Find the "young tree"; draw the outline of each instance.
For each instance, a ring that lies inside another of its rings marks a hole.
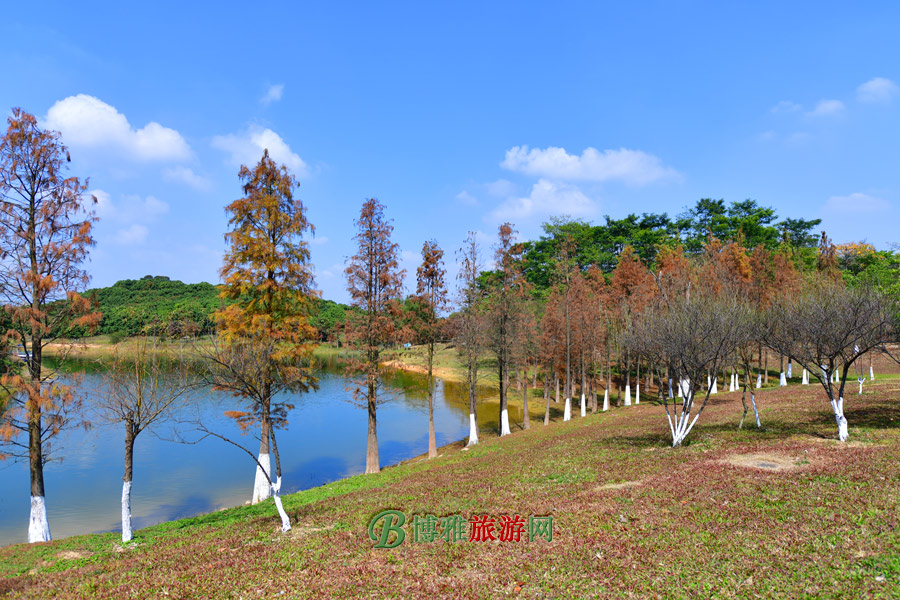
[[[843,408],[845,384],[853,364],[864,355],[896,339],[897,302],[868,286],[846,287],[826,270],[805,286],[799,294],[780,296],[766,313],[768,325],[765,335],[765,343],[774,350],[791,357],[811,374],[818,376],[831,404],[838,427],[838,434],[841,441],[849,439],[848,425]]]
[[[424,242],[422,250],[422,263],[417,270],[417,296],[425,311],[419,324],[420,332],[427,346],[427,355],[428,371],[427,375],[429,420],[428,425],[428,458],[437,457],[437,452],[434,422],[434,408],[433,401],[434,393],[433,370],[434,344],[438,336],[438,312],[445,308],[447,301],[447,292],[445,284],[445,276],[446,272],[443,265],[443,251],[434,240]]]
[[[140,434],[165,421],[190,387],[183,359],[174,356],[158,343],[149,341],[145,338],[137,338],[134,343],[126,348],[116,347],[114,356],[104,375],[106,383],[106,395],[99,399],[98,406],[102,418],[113,423],[125,425],[124,471],[122,495],[122,542],[128,542],[133,538],[131,512],[131,494],[133,478],[133,459],[135,442]]]
[[[481,268],[481,250],[475,232],[470,231],[461,249],[456,252],[460,268],[458,274],[460,311],[455,319],[454,338],[460,354],[466,364],[466,380],[469,399],[470,421],[470,430],[467,446],[478,444],[477,406],[477,388],[479,363],[483,347],[484,317],[482,313],[482,294],[478,284],[478,279]]]
[[[496,357],[500,397],[500,437],[511,434],[509,425],[507,389],[510,369],[513,361],[514,344],[517,338],[518,323],[521,309],[521,292],[524,282],[518,269],[517,260],[522,247],[514,244],[515,231],[510,223],[504,223],[499,228],[498,242],[495,248],[495,260],[497,267],[491,282],[491,292],[489,297],[490,347]]]
[[[660,382],[660,393],[670,427],[673,448],[682,445],[708,402],[711,389],[707,388],[704,394],[701,390],[707,372],[714,372],[726,365],[736,349],[747,342],[753,331],[748,304],[739,297],[731,296],[718,297],[699,288],[679,297],[663,296],[662,301],[651,307],[635,320],[625,336],[625,346],[655,365],[666,365],[670,374],[681,389],[680,403],[676,400],[671,414],[663,392],[662,373],[657,371]],[[697,407],[696,396],[702,396],[702,400]]]
[[[74,415],[80,404],[69,386],[48,383],[49,374],[42,367],[43,349],[70,326],[96,327],[101,315],[91,312],[89,302],[77,294],[90,279],[82,266],[93,243],[92,228],[95,219],[91,206],[97,199],[85,199],[87,183],[66,175],[69,154],[56,132],[40,130],[34,116],[16,107],[8,120],[9,127],[0,141],[0,290],[11,324],[5,337],[25,354],[25,373],[6,373],[0,382],[9,399],[0,424],[0,440],[10,450],[0,455],[29,461],[31,506],[28,542],[47,541],[51,538],[45,503],[44,466],[51,459],[48,442],[75,421]]]
[[[285,166],[276,164],[265,150],[258,164],[252,169],[242,165],[239,174],[244,195],[225,207],[231,229],[225,236],[228,247],[220,273],[224,283],[221,296],[233,303],[217,312],[222,339],[204,354],[215,386],[231,392],[247,402],[249,410],[228,412],[245,428],[260,427],[260,442],[252,503],[259,502],[271,496],[273,485],[270,468],[270,440],[274,440],[273,428],[285,426],[287,422],[282,416],[293,406],[286,402],[272,401],[279,391],[305,392],[318,386],[310,365],[316,333],[308,318],[312,305],[313,276],[309,263],[309,248],[304,236],[315,232],[307,219],[305,205],[293,194],[298,182]],[[280,473],[274,485],[280,486]]]
[[[349,259],[349,264],[345,270],[351,302],[361,310],[349,322],[347,337],[362,351],[363,359],[353,366],[354,370],[363,372],[365,376],[365,393],[359,385],[354,392],[354,398],[364,403],[368,411],[368,430],[365,474],[380,472],[377,437],[377,412],[379,377],[379,359],[382,346],[390,342],[394,335],[394,325],[389,313],[392,304],[401,298],[404,270],[400,269],[398,259],[399,247],[389,239],[394,228],[384,216],[384,205],[373,198],[364,202],[358,219],[354,223],[358,231],[354,237],[357,243],[357,253]]]

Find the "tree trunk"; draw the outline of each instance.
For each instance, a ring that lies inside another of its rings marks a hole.
[[[507,392],[506,381],[506,366],[503,360],[498,361],[500,396],[500,437],[508,435],[511,433],[509,423],[507,399],[506,390]]]
[[[468,384],[470,417],[469,422],[470,426],[469,439],[467,443],[467,447],[475,446],[478,442],[477,409],[477,361],[470,358],[468,369]]]
[[[375,378],[370,373],[368,384],[368,423],[366,465],[365,474],[371,474],[378,473],[380,470],[377,435],[376,396],[377,388]]]
[[[559,403],[560,393],[560,379],[558,373],[554,373],[555,387],[555,403]]]
[[[275,479],[271,481],[271,488],[272,494],[276,508],[282,521],[282,533],[286,532],[290,530],[291,526],[289,518],[284,509],[280,498],[281,480],[282,475],[281,471],[280,456],[278,451],[274,428],[270,429],[272,449],[272,454],[275,458],[276,474]]]
[[[51,537],[46,509],[44,487],[41,430],[41,411],[34,401],[29,399],[27,403],[29,415],[29,436],[31,492],[30,513],[28,536],[28,543],[51,541]]]
[[[271,477],[269,447],[270,429],[271,425],[265,410],[261,425],[261,432],[260,445],[255,477],[253,493],[251,500],[251,504],[256,504],[270,497],[271,493],[271,487],[269,483],[269,478]],[[267,473],[270,477],[265,477]]]
[[[124,469],[123,486],[121,504],[122,518],[122,539],[123,543],[133,540],[132,522],[131,501],[131,492],[133,477],[133,451],[136,434],[134,424],[130,422],[126,422]]]
[[[550,421],[550,400],[551,398],[550,387],[548,379],[550,370],[552,367],[548,366],[547,374],[545,374],[544,381],[545,385],[544,386],[545,413],[544,420],[544,426],[548,425]]]
[[[523,429],[527,431],[530,427],[530,415],[528,409],[528,383],[527,378],[528,374],[526,369],[523,367],[522,375],[523,405]]]
[[[428,354],[428,458],[433,458],[437,456],[436,439],[434,421],[434,389],[433,366],[434,343],[429,341]]]

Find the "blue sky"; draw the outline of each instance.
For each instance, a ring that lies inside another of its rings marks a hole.
[[[550,215],[563,214],[594,221],[635,212],[680,212],[702,197],[755,200],[784,216],[818,218],[835,242],[866,240],[883,249],[898,240],[900,129],[900,4],[804,2],[554,2],[216,3],[214,9],[173,2],[138,3],[48,2],[36,13],[6,10],[0,28],[0,109],[21,106],[61,133],[72,154],[72,173],[87,178],[102,204],[89,270],[95,286],[154,273],[190,282],[218,280],[226,226],[223,207],[239,195],[238,165],[257,162],[264,147],[296,173],[316,236],[311,247],[317,282],[326,297],[346,302],[343,262],[353,251],[353,222],[365,198],[375,196],[385,204],[408,271],[413,276],[423,241],[434,237],[446,251],[449,264],[469,229],[478,231],[487,250],[501,221],[513,221],[522,238],[535,238]]]

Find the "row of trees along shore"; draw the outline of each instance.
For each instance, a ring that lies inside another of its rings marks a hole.
[[[544,424],[550,424],[551,401],[564,401],[563,420],[571,420],[576,399],[581,416],[641,402],[641,390],[666,415],[673,447],[683,444],[720,383],[742,393],[741,428],[751,407],[759,428],[758,390],[768,382],[770,353],[778,357],[779,381],[785,386],[795,364],[802,372],[802,384],[818,378],[832,407],[841,441],[850,437],[843,407],[847,379],[854,374],[862,391],[864,361],[879,352],[896,359],[900,288],[898,254],[862,244],[834,246],[825,234],[812,235],[819,220],[784,219],[752,200],[731,203],[706,199],[672,220],[665,214],[632,215],[598,225],[562,218],[550,220],[539,240],[519,242],[512,223],[501,224],[490,255],[482,249],[477,232],[470,232],[456,253],[458,272],[455,299],[447,287],[444,252],[434,240],[425,240],[414,293],[405,297],[398,248],[382,202],[366,199],[355,223],[356,252],[348,259],[345,274],[352,307],[316,298],[307,237],[314,234],[292,174],[265,152],[257,165],[240,169],[243,196],[225,207],[229,222],[217,306],[183,321],[180,327],[134,324],[134,332],[157,334],[118,352],[108,366],[106,397],[96,400],[102,417],[125,428],[125,463],[122,498],[123,541],[130,541],[134,443],[138,435],[170,416],[196,385],[231,392],[238,407],[225,413],[260,443],[250,449],[195,418],[196,432],[242,448],[256,465],[252,503],[273,497],[285,532],[292,526],[279,498],[282,482],[276,432],[286,427],[296,396],[318,389],[312,349],[325,338],[350,347],[347,372],[354,382],[350,400],[368,411],[366,473],[378,473],[377,408],[385,399],[381,372],[383,351],[409,342],[424,349],[427,377],[428,457],[437,456],[433,416],[435,348],[439,341],[451,341],[465,371],[470,417],[469,446],[478,443],[478,387],[488,370],[497,378],[499,436],[512,433],[508,407],[513,387],[522,392],[524,430],[530,427],[528,388],[543,390]],[[29,462],[31,478],[30,542],[51,539],[44,498],[43,467],[50,458],[49,444],[64,428],[87,423],[74,387],[49,383],[41,358],[47,343],[57,343],[64,358],[74,338],[95,332],[105,318],[97,308],[98,294],[82,295],[89,277],[82,267],[91,246],[95,199],[86,196],[87,182],[65,175],[68,153],[55,132],[41,131],[34,117],[17,108],[0,143],[0,291],[4,299],[4,342],[21,351],[24,361],[4,360],[0,456]],[[211,332],[194,344],[162,345],[158,335],[188,336]]]

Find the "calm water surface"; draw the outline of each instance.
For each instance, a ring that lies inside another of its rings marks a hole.
[[[167,424],[139,435],[135,446],[132,506],[135,529],[245,503],[251,495],[256,464],[242,451],[218,439],[208,438],[193,444],[172,443],[173,431],[189,441],[199,437],[188,424]],[[289,415],[290,427],[277,433],[281,456],[284,494],[305,489],[364,472],[367,424],[366,412],[351,403],[350,380],[333,369],[319,371],[319,391],[291,397],[296,407]],[[55,539],[80,534],[120,530],[124,437],[124,426],[106,425],[95,420],[95,425],[89,431],[71,430],[53,442],[52,456],[60,458],[45,466],[45,489],[51,533]],[[378,439],[381,466],[389,465],[427,452],[427,405],[424,376],[397,372],[387,378],[384,395],[389,400],[378,408]],[[27,465],[22,463],[0,464],[0,546],[27,541],[29,511],[29,481]],[[468,400],[463,386],[438,380],[435,402],[435,429],[439,446],[468,436]],[[199,412],[210,428],[238,440],[258,452],[258,442],[240,435],[234,423],[221,415],[226,410],[240,408],[239,401],[228,394],[211,390],[196,391],[178,415],[187,420]],[[87,406],[105,390],[102,373],[86,373],[78,385]],[[497,427],[496,407],[479,411],[479,426],[486,430]],[[520,419],[511,405],[510,420]]]

